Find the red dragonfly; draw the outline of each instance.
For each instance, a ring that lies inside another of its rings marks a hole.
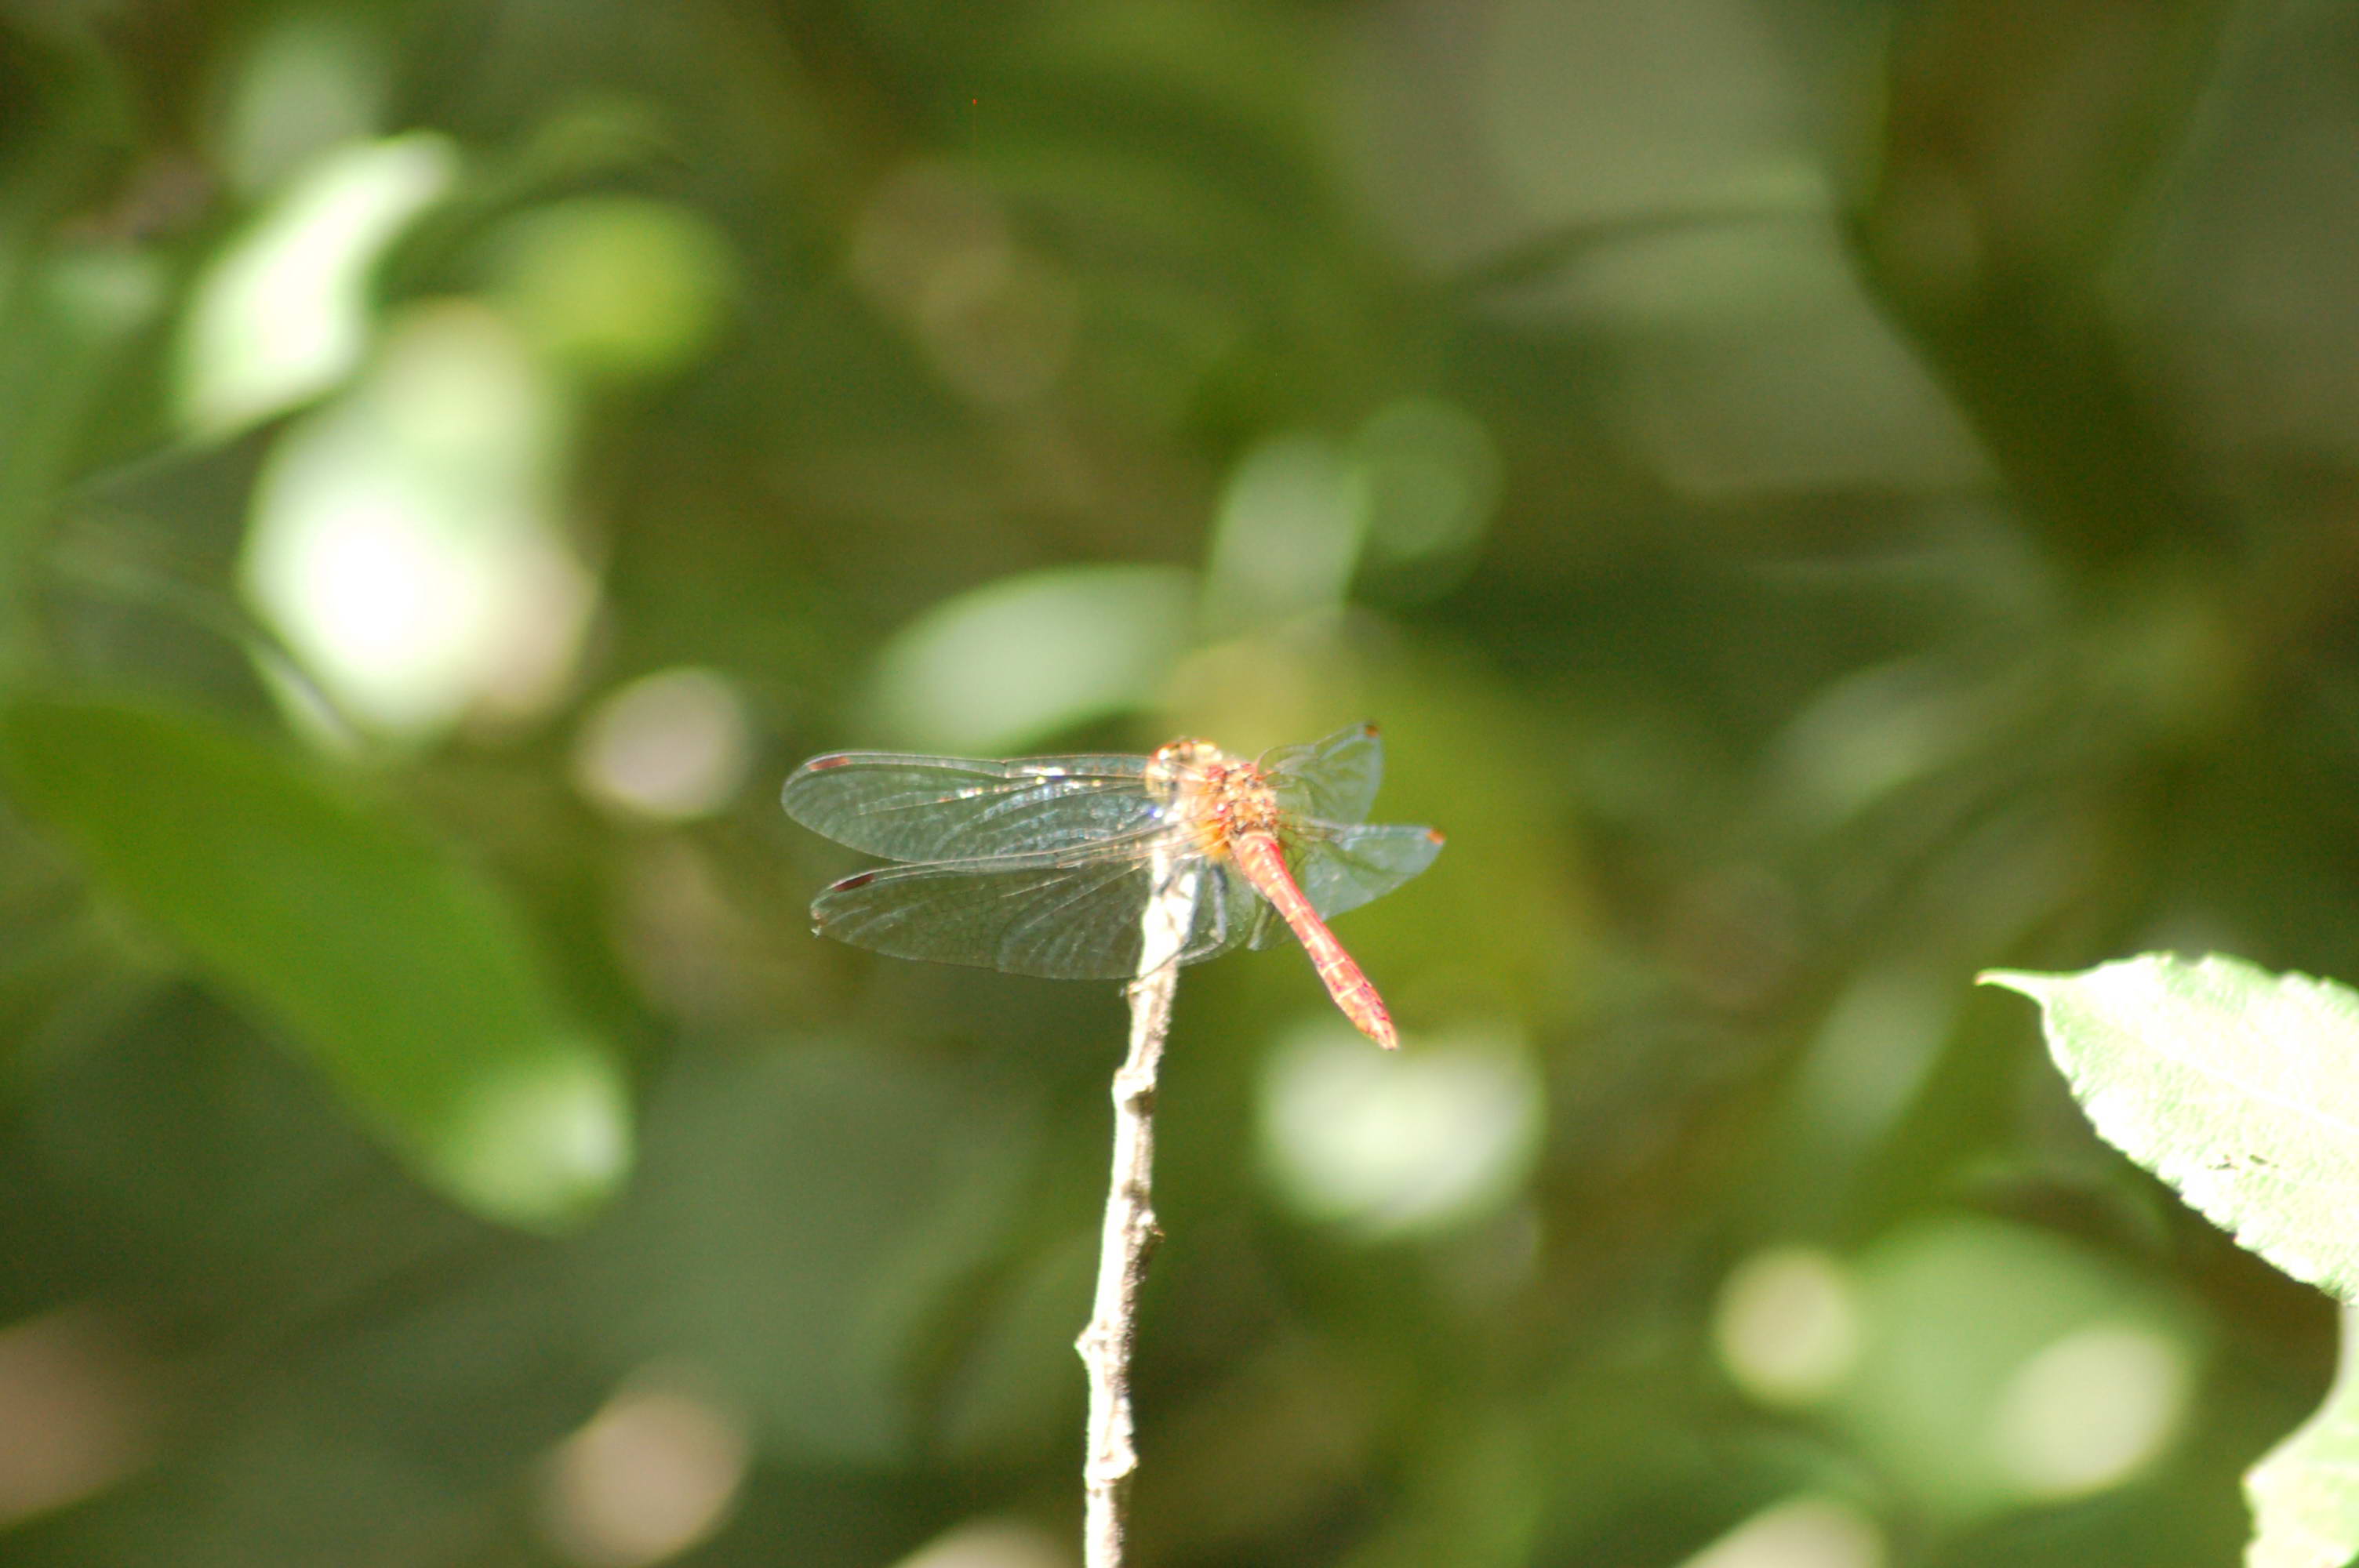
[[[1271,946],[1292,931],[1344,1015],[1384,1047],[1397,1038],[1379,995],[1323,922],[1417,876],[1437,857],[1444,837],[1431,827],[1367,825],[1382,767],[1375,727],[1362,724],[1313,744],[1282,747],[1245,762],[1201,740],[1178,740],[1148,755],[1092,754],[994,761],[857,751],[810,759],[785,782],[781,803],[796,821],[844,845],[907,864],[861,872],[833,883],[811,905],[817,933],[890,955],[1054,978],[1127,980],[1137,976],[1145,946],[1143,919],[1159,873],[1190,881],[1190,914],[1176,962],[1196,963],[1239,946]]]

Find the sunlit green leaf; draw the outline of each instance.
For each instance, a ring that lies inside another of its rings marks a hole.
[[[492,885],[425,840],[364,808],[267,750],[191,714],[92,698],[24,697],[0,708],[0,775],[20,801],[71,847],[99,885],[171,936],[223,989],[276,1023],[426,1179],[471,1209],[520,1225],[560,1224],[604,1195],[628,1164],[628,1107],[614,1054],[567,1020],[532,957],[526,930]]]
[[[1993,971],[1983,978],[2039,1001],[2050,1050],[2099,1133],[2176,1188],[2188,1202],[2284,1271],[2350,1300],[2359,1296],[2359,1224],[2354,1224],[2350,1195],[2359,1188],[2359,996],[2342,986],[2297,974],[2275,976],[2235,959],[2214,955],[2192,963],[2169,955],[2147,955],[2068,976]]]
[[[2341,1568],[2359,1554],[2359,1489],[2352,1482],[2359,1473],[2359,1375],[2355,1375],[2351,1336],[2359,1315],[2347,1308],[2343,1315],[2343,1368],[2321,1408],[2245,1474],[2245,1489],[2254,1515],[2255,1533],[2245,1558],[2249,1568]]]
[[[1012,752],[1065,728],[1146,706],[1155,700],[1192,636],[1197,587],[1195,574],[1178,568],[1125,565],[1069,568],[1010,576],[943,602],[898,633],[879,654],[875,705],[881,739],[967,752]]]
[[[208,437],[231,432],[331,389],[358,363],[367,344],[369,270],[408,225],[444,193],[457,176],[459,157],[448,138],[427,131],[381,141],[357,142],[322,152],[299,172],[239,242],[220,253],[197,284],[183,331],[179,400],[183,423]]]

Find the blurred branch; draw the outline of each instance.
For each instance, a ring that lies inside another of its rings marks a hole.
[[[1893,51],[1881,175],[1853,230],[1866,284],[1929,355],[2012,489],[2047,524],[2060,550],[2086,566],[2106,565],[2161,541],[2201,557],[2223,553],[2226,530],[2196,479],[2180,440],[2128,363],[2107,295],[2136,214],[2183,140],[2234,5],[2223,0],[2114,0],[2062,8],[2032,0],[1954,0],[1905,28]]]
[[[1198,878],[1192,871],[1175,877],[1176,859],[1169,851],[1158,851],[1154,867],[1154,892],[1143,917],[1139,977],[1128,989],[1132,1018],[1128,1054],[1114,1079],[1114,1132],[1110,1186],[1104,1217],[1093,1316],[1076,1344],[1090,1376],[1088,1440],[1084,1464],[1086,1568],[1120,1568],[1125,1535],[1127,1484],[1137,1467],[1129,1376],[1139,1297],[1158,1230],[1151,1206],[1154,1105],[1158,1068],[1175,997],[1179,958],[1193,919]]]

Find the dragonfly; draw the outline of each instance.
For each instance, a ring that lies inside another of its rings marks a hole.
[[[1367,824],[1383,766],[1377,728],[1363,723],[1310,744],[1280,747],[1246,761],[1198,739],[1177,740],[1147,755],[1090,754],[989,760],[875,752],[833,752],[807,761],[785,781],[781,804],[797,822],[845,846],[902,864],[862,871],[831,884],[810,906],[816,933],[886,955],[1060,979],[1136,979],[1146,950],[1145,914],[1158,888],[1184,879],[1190,895],[1175,962],[1196,963],[1240,946],[1266,947],[1296,938],[1344,1016],[1383,1047],[1397,1047],[1397,1033],[1379,994],[1324,922],[1402,885],[1431,865],[1445,839],[1432,827]]]

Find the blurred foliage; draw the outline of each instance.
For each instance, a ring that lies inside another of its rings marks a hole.
[[[1111,4],[0,0],[0,1555],[28,1564],[887,1564],[1016,1568],[1072,1561],[1085,1307],[1122,1013],[1111,989],[895,963],[811,940],[804,903],[851,860],[777,812],[777,780],[821,749],[1134,750],[1194,732],[1245,752],[1378,719],[1389,749],[1378,817],[1449,831],[1434,870],[1341,924],[1404,1029],[1399,1060],[1352,1061],[1299,954],[1239,955],[1188,972],[1161,1102],[1160,1248],[1141,1342],[1142,1563],[2212,1566],[2245,1539],[2239,1473],[2317,1404],[2334,1357],[2332,1303],[2240,1250],[2090,1130],[2018,1001],[1970,989],[1979,968],[2073,969],[2141,948],[2223,948],[2273,968],[2359,975],[2359,17],[2330,1],[1119,0]]]

